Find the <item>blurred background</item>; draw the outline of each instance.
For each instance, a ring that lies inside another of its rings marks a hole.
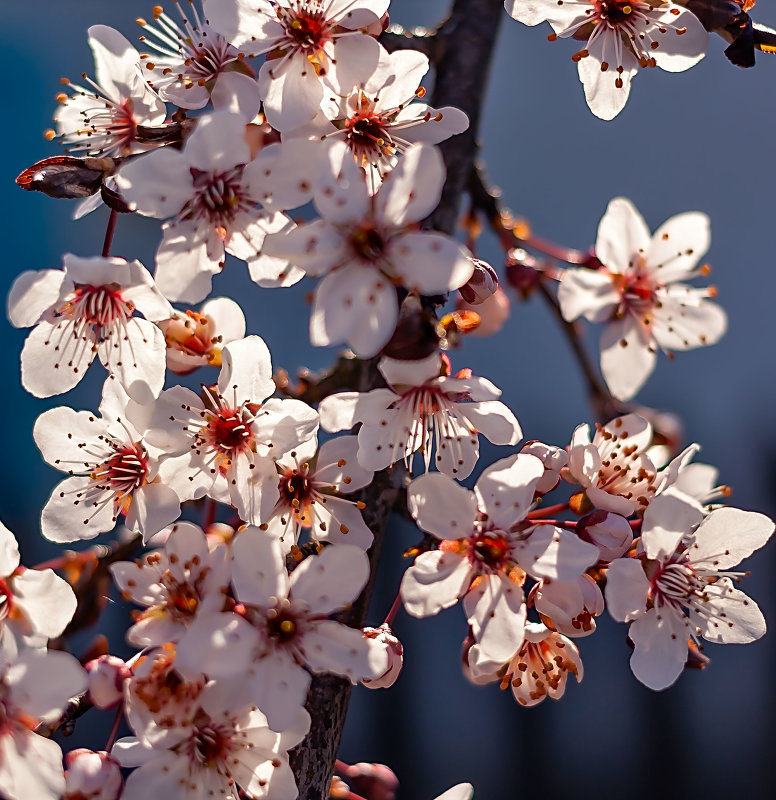
[[[776,56],[758,55],[755,69],[734,68],[723,56],[724,41],[712,36],[706,59],[679,75],[652,70],[635,78],[627,108],[612,122],[601,122],[588,111],[571,57],[575,44],[545,39],[550,27],[526,28],[505,15],[486,92],[480,139],[486,170],[502,189],[506,206],[529,221],[536,235],[583,250],[594,243],[598,223],[611,197],[629,196],[654,230],[666,218],[689,209],[706,212],[712,221],[711,279],[729,316],[729,331],[719,345],[662,359],[637,401],[678,414],[684,425],[684,441],[703,445],[699,459],[719,467],[721,481],[733,487],[732,505],[775,515],[776,383],[773,378],[776,198],[774,159]],[[672,689],[656,694],[642,687],[630,673],[624,627],[603,616],[594,636],[578,641],[584,665],[584,683],[569,685],[563,700],[524,710],[496,686],[472,687],[460,673],[460,648],[466,625],[460,607],[417,621],[400,612],[394,629],[405,645],[405,670],[390,693],[356,689],[341,751],[342,760],[387,762],[401,778],[401,800],[428,800],[458,781],[472,781],[478,800],[497,800],[536,793],[545,798],[772,797],[776,770],[776,712],[772,675],[776,642],[773,634],[750,646],[708,646],[711,663],[704,672],[687,672]],[[4,3],[0,50],[6,82],[0,197],[4,219],[2,292],[22,270],[60,267],[62,254],[99,255],[107,217],[104,207],[78,223],[71,220],[74,204],[20,191],[13,180],[23,168],[60,150],[42,137],[51,124],[60,77],[94,72],[85,29],[96,22],[115,26],[134,42],[138,32],[134,17],[150,14],[150,2],[46,1],[34,4]],[[559,328],[538,297],[524,303],[513,296],[512,316],[498,337],[468,340],[452,356],[454,370],[469,366],[498,384],[528,438],[566,446],[577,423],[592,419],[580,373]],[[39,512],[61,475],[43,463],[30,436],[35,418],[48,407],[97,408],[104,371],[97,365],[71,394],[41,402],[20,387],[18,357],[26,334],[1,321],[6,370],[2,400],[6,454],[0,486],[0,518],[21,540],[23,563],[32,565],[57,553],[39,534]],[[214,283],[214,292],[239,298],[248,319],[248,331],[266,338],[276,367],[322,369],[333,362],[336,351],[311,348],[307,338],[309,282],[287,290],[261,290],[249,281],[243,264],[232,261]],[[405,565],[400,554],[419,537],[398,519],[390,529],[369,623],[378,625],[389,609]],[[154,220],[126,215],[120,218],[112,253],[152,266],[160,229]],[[776,624],[773,543],[745,565],[754,572],[742,587],[757,600],[772,625]],[[407,27],[436,24],[446,13],[443,0],[393,0],[391,20]],[[120,633],[127,609],[111,603],[107,615],[113,652],[128,654]],[[501,268],[502,254],[486,235],[477,254]],[[776,26],[776,9],[765,4],[752,10],[756,20]],[[89,746],[103,747],[109,720],[98,723]],[[484,445],[480,467],[509,453]],[[595,348],[599,330],[588,337]]]

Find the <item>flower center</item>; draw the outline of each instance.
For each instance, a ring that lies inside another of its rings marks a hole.
[[[373,262],[379,260],[383,254],[385,249],[385,243],[380,233],[373,226],[363,226],[355,231],[350,238],[350,243],[353,250],[358,257],[365,261]]]
[[[700,579],[689,565],[685,563],[669,563],[663,568],[654,581],[653,586],[657,593],[669,601],[676,601],[683,605],[688,604],[692,596],[702,596],[704,592],[705,582]]]
[[[225,761],[231,749],[231,737],[221,728],[211,725],[207,725],[197,729],[193,739],[193,754],[197,761],[207,767],[215,767]]]
[[[147,455],[141,445],[137,444],[116,446],[116,451],[110,458],[100,464],[90,476],[102,488],[110,490],[119,498],[128,497],[137,489],[143,486],[146,482],[148,471]]]
[[[268,636],[280,644],[286,644],[292,641],[296,637],[299,632],[299,626],[297,618],[290,609],[283,608],[279,609],[273,609],[269,612],[267,620],[267,630]]]
[[[278,486],[281,504],[298,511],[304,509],[315,498],[315,494],[308,471],[303,467],[299,469],[286,469],[280,478]]]
[[[302,2],[297,9],[275,8],[281,22],[284,26],[287,39],[298,48],[308,51],[317,51],[327,39],[329,25],[326,19],[322,5],[318,0],[308,0],[308,2]]]
[[[220,338],[213,336],[213,324],[209,317],[187,309],[184,316],[172,319],[164,324],[165,341],[168,347],[193,356],[209,355],[213,353],[213,346]]]
[[[469,541],[469,557],[472,562],[481,564],[490,571],[495,572],[503,570],[506,565],[510,549],[509,544],[505,536],[497,533],[481,533],[473,536]]]
[[[165,571],[160,578],[160,582],[167,592],[167,607],[175,617],[190,617],[194,615],[198,607],[199,595],[194,586],[187,582],[179,583],[169,569]]]
[[[610,27],[616,27],[631,20],[634,12],[634,3],[629,0],[598,0],[595,4],[598,17]]]
[[[100,327],[105,327],[117,321],[124,321],[132,315],[133,306],[122,299],[120,288],[117,284],[110,284],[101,286],[83,285],[76,285],[74,292],[75,297],[59,311],[57,315],[69,315],[88,324]]]
[[[225,455],[231,457],[236,453],[247,448],[250,444],[252,431],[251,426],[252,418],[246,408],[242,407],[236,409],[221,408],[218,412],[205,412],[208,416],[207,426],[202,434],[214,449]]]
[[[385,120],[379,115],[371,111],[362,111],[346,120],[347,142],[356,155],[379,157],[386,152],[392,152],[394,148],[390,147],[391,139],[385,128]]]
[[[241,181],[242,167],[236,167],[224,173],[205,173],[192,169],[196,194],[184,209],[182,216],[187,219],[204,220],[215,228],[222,229],[224,235],[239,212],[252,204],[244,195]]]

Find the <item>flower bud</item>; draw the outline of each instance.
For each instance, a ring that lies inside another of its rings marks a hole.
[[[372,763],[358,763],[347,767],[344,776],[357,794],[359,794],[368,800],[394,800],[399,784],[398,779],[391,769],[384,765]]]
[[[388,656],[388,668],[381,676],[371,679],[363,679],[362,684],[369,689],[388,688],[397,680],[403,665],[403,647],[400,641],[395,637],[387,623],[377,628],[368,627],[363,629],[363,635],[380,643],[386,647]]]
[[[459,312],[474,310],[479,317],[479,324],[471,330],[471,334],[477,336],[488,336],[497,333],[503,326],[509,316],[510,310],[510,302],[508,296],[501,287],[497,287],[494,293],[482,301],[475,304],[470,304],[459,298],[457,308]]]
[[[88,691],[90,699],[99,708],[106,709],[117,706],[122,699],[124,682],[130,677],[131,671],[124,661],[117,657],[110,655],[103,655],[89,662],[85,665],[88,675]]]
[[[469,305],[477,305],[484,302],[498,290],[499,286],[498,276],[494,269],[487,263],[478,259],[472,259],[474,269],[471,277],[468,282],[459,288],[460,297]]]
[[[577,534],[584,540],[597,546],[602,561],[610,562],[624,555],[631,547],[633,540],[633,531],[627,520],[618,514],[601,510],[596,510],[581,519],[577,527]]]
[[[95,752],[84,748],[79,748],[66,754],[65,791],[64,800],[116,800],[121,790],[123,782],[118,763],[110,754],[104,751]]]

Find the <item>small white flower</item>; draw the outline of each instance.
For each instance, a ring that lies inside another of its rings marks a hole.
[[[62,270],[27,271],[20,274],[12,286],[8,300],[8,316],[14,327],[33,327],[21,353],[22,385],[36,397],[47,397],[68,391],[79,383],[96,354],[105,367],[134,399],[144,403],[159,394],[163,385],[165,368],[165,347],[163,334],[153,322],[168,318],[173,309],[156,287],[149,273],[139,261],[128,262],[119,258],[80,258],[71,254],[64,254]],[[145,319],[134,316],[136,310],[142,313]]]
[[[559,285],[558,296],[564,319],[571,321],[583,316],[592,322],[606,324],[601,337],[601,369],[609,389],[617,399],[628,400],[638,392],[654,369],[658,347],[666,351],[691,349],[716,343],[726,331],[726,314],[720,307],[705,300],[716,295],[714,288],[697,289],[678,282],[705,273],[704,269],[696,270],[696,265],[708,249],[710,242],[709,220],[703,213],[689,212],[672,217],[651,235],[641,215],[626,198],[614,198],[599,225],[595,253],[604,266],[598,270],[577,268],[566,270]]]
[[[769,540],[775,524],[765,515],[727,507],[716,509],[707,515],[694,504],[666,494],[655,499],[646,510],[641,533],[643,557],[634,559],[624,558],[613,562],[607,571],[606,601],[609,611],[616,620],[630,623],[629,636],[635,647],[630,663],[635,676],[648,687],[657,690],[667,688],[679,677],[687,660],[688,640],[700,637],[715,643],[748,643],[760,638],[766,631],[765,621],[757,605],[734,585],[745,573],[729,570]]]
[[[391,388],[376,389],[366,393],[344,392],[324,398],[319,407],[322,425],[329,432],[349,429],[362,422],[358,435],[358,460],[363,467],[376,471],[402,460],[408,468],[413,464],[415,452],[421,451],[427,472],[432,461],[432,449],[436,468],[452,477],[463,480],[472,472],[479,455],[478,434],[482,434],[494,444],[515,445],[523,435],[519,423],[507,406],[497,399],[501,393],[489,380],[472,376],[470,370],[463,370],[454,377],[450,376],[449,363],[435,353],[426,359],[418,361],[400,361],[388,358],[381,359],[378,367]]]
[[[147,538],[179,518],[181,501],[175,491],[160,481],[157,476],[158,462],[139,433],[127,419],[128,397],[115,382],[106,381],[100,407],[101,419],[87,411],[77,411],[64,406],[45,411],[36,421],[33,432],[34,439],[44,458],[50,465],[70,475],[55,488],[42,513],[41,524],[43,535],[55,542],[68,542],[91,538],[114,527],[119,516],[124,513],[126,528]]]
[[[601,119],[610,120],[621,111],[628,99],[631,79],[640,68],[659,67],[670,72],[681,72],[693,66],[704,56],[708,41],[708,34],[699,20],[683,6],[660,0],[533,0],[505,0],[506,11],[516,20],[532,26],[547,20],[555,32],[550,39],[570,37],[584,41],[585,46],[572,57],[578,65],[579,77],[584,86],[586,100],[591,111]]]

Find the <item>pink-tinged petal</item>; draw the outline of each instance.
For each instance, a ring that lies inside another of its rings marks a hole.
[[[421,294],[428,295],[440,294],[463,286],[471,277],[474,267],[466,249],[454,239],[440,233],[430,232],[409,232],[391,239],[385,253],[386,261],[390,263],[392,270],[401,280],[404,286]]]
[[[588,486],[585,490],[587,497],[595,508],[623,516],[628,517],[641,507],[636,499],[629,499],[621,495],[613,494],[593,486]]]
[[[126,263],[129,274],[130,285],[122,289],[122,298],[133,305],[146,319],[155,322],[168,319],[174,314],[174,309],[156,286],[151,275],[141,262],[134,260]]]
[[[437,144],[455,135],[466,131],[469,126],[469,118],[465,113],[456,107],[446,106],[436,109],[422,103],[412,103],[404,108],[396,115],[395,124],[399,125],[403,122],[418,120],[429,114],[429,118],[418,124],[414,124],[401,130],[402,138],[411,143]],[[397,51],[401,52],[414,52],[412,51]],[[381,101],[385,99],[382,95]]]
[[[397,166],[386,180],[377,195],[375,207],[376,219],[389,227],[401,228],[424,218],[435,209],[440,199],[446,172],[439,150],[432,145],[419,144],[409,147]]]
[[[317,519],[315,532],[318,539],[339,545],[343,544],[355,546],[364,551],[368,550],[373,541],[373,534],[364,521],[361,513],[352,502],[344,499],[340,500],[335,497],[328,497],[325,504],[317,503],[316,508]],[[322,522],[326,524],[325,530],[321,527]]]
[[[212,612],[197,616],[177,645],[175,665],[185,676],[189,675],[198,678],[203,673],[212,679],[229,678],[244,673],[253,660],[259,644],[259,633],[252,625],[239,615],[231,612],[222,613]]]
[[[239,602],[265,607],[273,603],[273,598],[283,599],[288,595],[289,581],[285,566],[285,555],[279,542],[257,528],[250,525],[238,533],[233,540],[232,582]]]
[[[401,596],[406,611],[414,617],[425,617],[435,615],[444,609],[453,606],[468,589],[473,576],[473,571],[467,558],[459,553],[438,550],[423,553],[417,557],[414,564],[405,572],[401,584]]]
[[[330,67],[325,76],[326,83],[335,88],[338,94],[350,92],[354,86],[358,85],[364,73],[371,74],[378,65],[381,57],[385,52],[377,40],[371,36],[358,33],[342,35],[336,38],[333,44],[333,56]],[[363,9],[354,9],[354,13],[363,13]],[[327,16],[332,13],[330,7],[327,11]],[[373,20],[378,23],[379,16]]]
[[[230,401],[240,404],[244,402],[260,403],[275,393],[275,385],[272,379],[271,355],[265,341],[258,336],[252,335],[225,345],[222,351],[222,367],[218,383],[219,392]]]
[[[131,503],[126,515],[125,525],[131,531],[137,531],[142,534],[144,543],[148,541],[150,537],[178,519],[180,515],[180,499],[173,489],[159,482],[155,482],[146,485],[134,492]]]
[[[290,592],[294,600],[305,602],[313,614],[327,615],[355,600],[365,585],[369,577],[369,561],[363,550],[353,545],[339,545],[326,548],[319,554],[306,559],[291,573]]]
[[[674,553],[684,534],[691,532],[705,517],[698,506],[671,495],[660,495],[652,500],[644,514],[641,536],[641,540],[648,558],[653,559],[664,559]]]
[[[657,293],[659,307],[655,309],[652,326],[652,334],[658,345],[666,350],[687,350],[716,343],[727,331],[727,314],[721,307],[704,299],[705,291],[681,285],[673,285]]]
[[[210,300],[201,307],[200,313],[212,320],[216,331],[224,343],[228,343],[243,338],[246,331],[245,317],[241,308],[233,299],[226,297],[218,297]]]
[[[611,274],[607,270],[578,269],[565,269],[558,287],[558,298],[565,321],[572,321],[582,316],[595,324],[609,320],[621,299],[614,285]]]
[[[203,172],[214,173],[225,172],[240,164],[246,164],[250,159],[250,150],[245,138],[245,120],[241,115],[224,112],[215,112],[200,117],[192,134],[186,141],[183,153],[187,161],[187,165]]]
[[[707,516],[696,530],[694,541],[689,547],[690,557],[694,565],[702,565],[715,570],[725,570],[739,563],[765,544],[770,538],[774,529],[774,522],[763,514],[725,507],[717,509]]]
[[[65,274],[63,270],[24,271],[15,279],[8,296],[7,303],[7,312],[9,320],[13,326],[18,328],[31,327],[37,323],[45,311],[53,306],[59,298],[65,278]]]
[[[645,612],[649,590],[649,582],[645,574],[641,561],[637,559],[621,558],[612,562],[607,570],[606,601],[609,612],[614,619],[620,622],[629,622],[635,620]]]
[[[318,110],[323,94],[323,86],[316,74],[315,68],[308,61],[303,53],[294,53],[280,66],[280,59],[272,59],[265,62],[261,67],[258,78],[260,91],[264,101],[264,112],[268,122],[275,129],[281,132],[291,131],[310,121]]]
[[[164,225],[163,238],[157,250],[155,279],[158,288],[168,299],[186,303],[196,303],[202,300],[210,293],[213,275],[217,274],[223,266],[225,256],[222,242],[219,236],[213,231],[198,229],[194,223],[186,221]]]
[[[318,455],[315,476],[316,481],[323,481],[336,486],[341,492],[350,493],[364,487],[372,481],[373,471],[364,469],[357,462],[358,440],[356,436],[349,436],[345,435],[333,438],[321,445]]]
[[[634,644],[635,648],[630,660],[630,664],[635,677],[649,688],[658,691],[666,688],[673,684],[682,673],[687,657],[687,646],[688,632],[683,615],[668,609],[659,610],[653,607],[631,624],[628,635]]]
[[[453,479],[442,473],[428,473],[417,478],[411,482],[408,491],[408,507],[417,524],[425,531],[443,540],[458,539],[471,535],[477,513],[477,500],[475,493],[456,483]]]
[[[381,272],[357,265],[342,268],[326,276],[318,285],[310,320],[310,339],[315,346],[325,346],[347,342],[359,358],[371,358],[387,343],[394,331],[398,317],[398,304],[395,289]]]
[[[190,800],[202,800],[196,784],[191,784],[191,764],[187,757],[173,751],[148,748],[138,746],[130,753],[122,753],[118,741],[113,753],[122,765],[135,766],[134,760],[139,756],[143,759],[139,768],[133,771],[128,777],[121,793],[122,800],[147,800],[151,798],[171,798],[181,791],[181,787],[185,787]]]
[[[286,260],[299,269],[313,276],[324,275],[347,261],[349,256],[347,244],[341,233],[332,225],[321,218],[312,222],[281,233],[271,234],[264,241],[263,254],[279,259]]]
[[[177,214],[194,195],[194,186],[187,159],[180,151],[165,147],[137,157],[124,164],[116,174],[116,182],[123,198],[131,209],[145,215],[164,219]]]
[[[512,18],[529,26],[534,26],[545,21],[551,22],[556,31],[560,31],[578,19],[584,18],[584,11],[586,6],[575,3],[558,4],[556,0],[505,0],[505,9]]]
[[[7,668],[5,679],[12,705],[33,717],[46,721],[54,722],[62,712],[69,699],[85,689],[87,685],[87,676],[85,670],[73,656],[62,651],[28,651],[20,653],[15,662]]]
[[[423,53],[409,49],[395,51],[381,58],[379,63],[364,87],[368,95],[379,95],[379,109],[392,109],[406,104],[415,97],[415,93],[429,67],[429,60]],[[358,81],[353,85],[361,85],[363,81]],[[363,74],[368,74],[366,69]]]
[[[475,492],[481,510],[486,511],[489,518],[496,527],[506,530],[513,524],[523,519],[533,503],[535,486],[545,472],[542,462],[534,456],[520,453],[498,461],[487,468],[480,477],[475,487]]]
[[[259,525],[269,518],[279,497],[277,474],[272,461],[266,458],[255,459],[246,454],[240,454],[234,460],[231,468],[226,477],[231,504],[236,508],[240,518],[252,525]]]
[[[603,430],[596,432],[592,443],[600,450],[602,457],[608,457],[615,449],[625,447],[636,448],[636,452],[644,452],[652,442],[653,432],[651,424],[643,417],[637,414],[631,413],[613,419],[604,425]]]
[[[137,561],[135,562],[118,562],[111,564],[109,568],[114,581],[120,592],[127,598],[140,605],[151,606],[163,602],[164,590],[159,582],[160,571],[149,569],[143,562]]]
[[[343,392],[332,395],[322,400],[319,406],[319,411],[321,426],[325,431],[336,432],[353,428],[357,422],[376,424],[389,406],[397,399],[398,395],[389,389],[376,389],[365,393],[355,392]]]
[[[336,225],[347,225],[357,223],[366,217],[370,210],[370,204],[364,171],[356,165],[350,150],[344,141],[337,141],[326,149],[326,165],[314,189],[314,201],[317,211],[326,221]]]
[[[406,416],[395,409],[384,409],[377,420],[363,424],[358,434],[359,449],[358,454],[359,464],[366,469],[376,471],[383,469],[403,458],[407,457],[425,442],[427,447],[431,447],[429,437],[425,436],[417,421],[406,423]]]
[[[20,557],[17,540],[12,532],[0,521],[0,578],[4,578],[10,575],[19,565],[20,561]]]
[[[709,216],[699,212],[686,212],[670,218],[655,231],[646,252],[646,262],[650,271],[662,285],[690,277],[698,262],[709,249],[711,240]]]
[[[112,499],[107,499],[108,492],[100,492],[99,505],[86,504],[84,500],[87,490],[92,482],[90,478],[85,476],[75,476],[66,479],[56,486],[50,498],[43,509],[41,517],[41,530],[44,536],[51,541],[62,543],[92,538],[102,532],[110,530],[114,527],[117,519]]]
[[[438,436],[434,464],[440,472],[458,480],[463,480],[471,474],[479,457],[479,444],[477,436],[463,414],[456,416],[451,413],[437,416]],[[423,445],[427,455],[431,446],[430,440],[424,442],[421,423],[416,419],[405,449],[418,450]]]
[[[258,424],[263,425],[265,420],[270,427],[272,433],[267,437],[272,443],[274,453],[279,454],[288,452],[303,442],[316,436],[319,424],[319,417],[317,412],[304,402],[294,399],[285,399],[271,398],[264,403],[262,410],[266,413],[259,418]]]
[[[37,324],[27,337],[21,353],[21,381],[25,389],[36,397],[48,397],[68,391],[80,382],[94,357],[92,337],[74,334],[76,329],[71,318],[61,317],[54,323],[45,320]]]
[[[438,351],[425,358],[414,360],[401,360],[390,358],[386,356],[380,359],[378,363],[378,369],[390,386],[419,386],[431,380],[439,377],[442,365]]]
[[[246,677],[250,684],[250,699],[264,714],[271,729],[278,732],[283,731],[298,722],[299,712],[304,704],[311,679],[310,674],[296,663],[286,652],[276,650],[266,656],[254,661],[248,668]]]
[[[614,41],[621,35],[618,31],[606,31],[600,34],[595,41],[588,44],[589,56],[578,60],[578,76],[584,87],[586,101],[593,114],[602,120],[610,120],[617,116],[624,107],[629,97],[632,76],[638,71],[638,62],[630,50]],[[616,53],[619,50],[622,56],[618,65]],[[608,69],[604,71],[602,67],[603,63],[608,63]],[[604,262],[606,266],[611,268],[610,263]],[[623,68],[622,72],[618,70],[619,65]]]
[[[283,209],[292,209],[303,205],[312,200],[314,186],[321,168],[321,157],[325,147],[318,139],[292,138],[279,143],[273,143],[261,149],[254,160],[246,165],[243,172],[243,184],[248,187],[251,197],[265,206]]]
[[[362,679],[374,679],[385,673],[388,668],[388,651],[374,640],[364,637],[361,630],[350,628],[333,621],[319,621],[304,633],[301,644],[306,662],[316,672],[327,672],[346,677],[355,684]]]
[[[33,632],[49,638],[59,636],[71,620],[76,610],[77,602],[74,592],[70,585],[50,569],[41,570],[27,569],[15,577],[13,583],[13,594],[17,607],[31,623]]]
[[[526,616],[526,609],[522,588],[508,579],[495,576],[482,579],[464,598],[463,607],[475,638],[479,645],[482,656],[488,660],[504,662],[510,659],[520,647],[523,641]]]
[[[219,476],[217,470],[207,463],[203,457],[192,451],[184,453],[179,456],[167,456],[158,467],[157,476],[161,483],[170,487],[178,496],[182,502],[187,500],[198,499],[206,495],[213,497],[214,489],[214,484]],[[228,502],[228,496],[224,501]]]
[[[659,42],[659,46],[651,52],[659,68],[671,72],[683,72],[698,63],[704,56],[708,45],[709,35],[700,21],[692,12],[677,4],[669,3],[667,8],[655,18],[657,25],[664,24],[669,28],[666,33],[655,37]],[[676,29],[683,30],[680,35]]]
[[[700,634],[708,641],[723,644],[744,644],[759,640],[766,632],[766,623],[762,613],[756,603],[741,591],[735,588],[729,579],[722,579],[715,584],[706,586],[702,603],[704,613],[698,613],[694,608],[690,608],[690,619]]]
[[[599,558],[598,547],[580,539],[574,534],[549,525],[536,527],[526,541],[519,544],[514,550],[520,567],[533,576],[554,580],[567,581],[575,580],[589,567],[596,563]]]
[[[210,24],[230,42],[239,48],[244,44],[249,45],[255,38],[254,49],[247,47],[246,52],[263,52],[262,46],[280,36],[283,30],[277,20],[273,4],[267,0],[203,0],[204,13]]]
[[[239,115],[247,124],[258,114],[261,102],[258,83],[255,79],[248,75],[234,71],[228,71],[218,75],[210,97],[214,110],[218,112],[226,112]]]
[[[0,794],[10,800],[59,800],[65,792],[65,781],[62,763],[62,750],[56,742],[26,729],[11,729],[3,738],[3,762],[0,771]]]
[[[243,261],[248,262],[257,258],[261,255],[264,241],[266,236],[271,233],[275,233],[294,227],[292,222],[283,212],[260,212],[253,210],[239,212],[231,223],[226,237],[224,241],[224,249],[230,254]]]
[[[502,402],[493,400],[480,402],[459,404],[456,409],[458,413],[470,422],[477,430],[481,434],[495,445],[516,445],[522,437],[522,430],[516,418],[510,409]]]
[[[60,406],[49,410],[40,415],[36,421],[33,430],[33,437],[45,461],[61,471],[80,470],[94,463],[93,456],[86,454],[89,445],[96,445],[101,438],[108,435],[105,421],[88,411],[76,411],[66,406]]]
[[[462,783],[454,786],[438,796],[435,800],[472,800],[474,796],[474,789],[472,785],[468,783]]]
[[[351,0],[329,0],[326,5],[327,17],[331,19],[335,19],[345,28],[353,30],[371,25],[375,22],[379,21],[388,10],[390,0],[361,0],[356,8]]]
[[[599,224],[596,245],[596,255],[610,272],[625,273],[635,256],[646,253],[651,244],[651,234],[643,218],[633,204],[627,198],[619,197],[611,200],[604,215]]]
[[[600,362],[602,372],[608,387],[615,398],[624,401],[631,399],[643,385],[653,370],[656,362],[657,353],[651,334],[639,319],[628,313],[622,318],[607,325],[602,332],[600,344],[601,355]]]
[[[164,335],[159,327],[144,319],[133,317],[120,329],[99,343],[97,349],[98,356],[105,367],[121,384],[131,398],[140,404],[152,402],[159,394],[163,388],[166,366],[166,344]]]

